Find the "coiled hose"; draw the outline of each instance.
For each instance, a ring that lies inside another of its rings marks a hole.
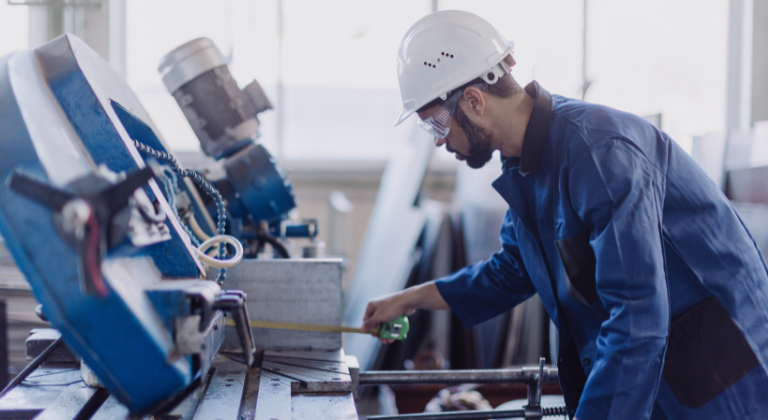
[[[147,156],[166,162],[174,173],[183,178],[185,177],[189,178],[199,186],[214,200],[217,210],[217,235],[223,235],[225,231],[226,215],[223,200],[217,189],[215,188],[196,171],[189,169],[181,169],[176,160],[172,155],[166,152],[156,150],[142,143],[137,140],[133,139],[134,145],[138,151]],[[220,268],[216,281],[221,284],[226,278],[226,268]],[[224,259],[226,250],[224,242],[219,242],[218,259]]]

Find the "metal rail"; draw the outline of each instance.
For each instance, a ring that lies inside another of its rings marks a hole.
[[[63,339],[59,337],[35,359],[30,363],[10,382],[7,385],[0,393],[0,399],[11,390],[22,382],[30,374],[65,346]]]
[[[369,416],[368,420],[475,420],[490,419],[513,418],[525,418],[525,410],[521,409],[515,410],[501,410],[497,411],[493,410],[483,411],[445,412],[439,413],[425,413],[396,415]]]
[[[371,371],[359,373],[359,385],[397,385],[420,384],[451,384],[472,383],[481,384],[504,383],[521,383],[530,384],[536,382],[539,371],[539,367],[528,366],[516,368],[484,370],[425,371]],[[558,381],[558,369],[552,366],[544,367],[541,383],[544,384]]]
[[[446,384],[472,383],[477,384],[506,383],[522,383],[527,385],[528,391],[528,404],[521,409],[515,410],[501,410],[428,413],[375,416],[369,417],[370,420],[454,420],[511,418],[540,419],[545,416],[562,415],[566,414],[566,407],[540,407],[542,384],[558,381],[558,371],[556,367],[544,365],[545,359],[540,357],[538,366],[526,366],[504,369],[481,370],[431,371],[379,371],[361,372],[353,381],[355,386],[374,385]]]
[[[481,420],[511,418],[526,418],[526,409],[519,409],[515,410],[498,410],[453,412],[431,413],[426,413],[395,415],[369,416],[367,420]],[[547,407],[542,410],[542,416],[553,416],[557,415],[562,416],[566,414],[565,407]]]

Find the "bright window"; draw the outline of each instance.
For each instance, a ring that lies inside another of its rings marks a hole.
[[[28,7],[22,6],[9,6],[6,1],[2,0],[0,3],[0,58],[15,50],[24,50],[29,48],[28,43]]]
[[[588,0],[587,29],[587,80],[592,82],[585,99],[590,102],[602,104],[640,115],[662,114],[662,128],[688,151],[693,136],[724,129],[727,52],[728,0],[652,0],[636,1]],[[581,99],[582,61],[583,2],[562,0],[502,1],[439,0],[440,9],[460,9],[475,12],[489,20],[508,38],[515,41],[518,64],[513,71],[515,78],[524,85],[534,78],[551,92]]]
[[[230,69],[242,87],[256,77],[279,110],[262,113],[262,142],[274,153],[286,159],[386,159],[398,150],[414,128],[413,120],[396,128],[391,126],[401,107],[396,76],[396,52],[403,35],[416,20],[430,12],[432,0],[397,0],[382,2],[351,0],[316,1],[304,0],[249,1],[245,0],[132,0],[127,3],[127,78],[174,150],[198,150],[197,140],[174,100],[164,88],[156,69],[163,54],[187,41],[200,36],[210,37],[231,60]],[[663,129],[688,150],[692,136],[723,129],[724,113],[728,0],[626,1],[588,0],[587,79],[592,82],[585,99],[641,115],[663,113]],[[522,85],[535,78],[551,92],[580,99],[582,83],[582,1],[563,0],[502,0],[497,1],[439,0],[439,9],[462,9],[477,13],[491,21],[508,39],[515,41],[518,64],[512,72]],[[17,37],[3,36],[0,44],[17,41]],[[8,19],[0,12],[0,21],[18,22],[26,19]],[[278,96],[278,81],[282,81],[282,96]]]
[[[415,125],[407,124],[397,128],[391,127],[400,110],[395,64],[398,45],[409,26],[430,10],[430,0],[401,0],[385,2],[336,1],[330,2],[296,1],[260,1],[232,0],[219,2],[199,0],[133,0],[127,3],[127,78],[172,148],[176,150],[199,149],[197,141],[178,107],[163,86],[157,71],[157,64],[163,55],[184,42],[200,36],[212,37],[225,56],[232,54],[230,69],[241,86],[256,78],[282,113],[283,130],[278,129],[277,111],[268,111],[260,116],[262,141],[271,151],[289,159],[386,159],[409,135]],[[280,78],[279,51],[279,16],[282,16],[282,104],[279,103],[277,87]]]

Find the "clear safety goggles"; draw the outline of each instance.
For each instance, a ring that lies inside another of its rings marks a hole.
[[[441,139],[445,139],[449,132],[452,118],[459,100],[465,88],[452,93],[448,98],[433,115],[423,120],[419,119],[418,122],[419,126],[435,137]],[[474,87],[481,88],[484,84],[475,84],[468,87]]]

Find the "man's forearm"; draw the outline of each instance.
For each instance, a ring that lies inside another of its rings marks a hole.
[[[450,308],[446,301],[442,297],[434,281],[430,281],[430,282],[408,288],[402,292],[404,305],[409,311],[420,309],[437,310],[449,310]]]
[[[373,301],[369,302],[364,318],[364,322],[361,329],[366,332],[373,328],[380,323],[391,321],[404,314],[411,315],[416,309],[446,310],[450,308],[446,302],[442,297],[434,281],[420,285],[411,287],[400,292],[381,297]]]

